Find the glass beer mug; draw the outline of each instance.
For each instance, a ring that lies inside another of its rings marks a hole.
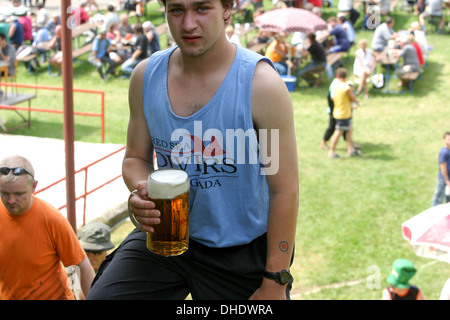
[[[159,169],[151,173],[148,177],[148,196],[155,205],[156,209],[160,211],[160,224],[153,226],[155,232],[151,233],[147,232],[147,248],[153,253],[164,256],[174,256],[179,255],[187,251],[189,234],[188,229],[189,207],[189,189],[190,185],[189,178],[186,172],[176,169]],[[130,218],[134,225],[139,228],[139,224],[129,210],[128,211]]]

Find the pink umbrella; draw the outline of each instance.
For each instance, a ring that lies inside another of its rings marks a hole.
[[[428,209],[408,220],[402,224],[402,232],[403,236],[412,246],[416,254],[423,257],[440,260],[450,263],[450,203],[435,206]]]
[[[255,18],[255,25],[260,28],[266,31],[281,32],[291,33],[296,31],[308,33],[327,29],[327,23],[320,17],[310,11],[298,8],[284,8],[282,9],[273,9]]]

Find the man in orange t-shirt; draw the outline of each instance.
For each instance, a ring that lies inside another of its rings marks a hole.
[[[72,265],[79,267],[80,271],[81,286],[85,296],[87,295],[94,276],[94,271],[77,237],[65,217],[56,209],[49,204],[33,195],[37,184],[34,178],[34,171],[30,162],[25,158],[18,156],[12,156],[0,161],[0,229],[0,300],[57,300],[74,299],[67,273],[64,268]]]

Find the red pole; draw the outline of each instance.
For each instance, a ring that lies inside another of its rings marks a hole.
[[[74,167],[74,132],[73,99],[73,78],[72,55],[72,34],[73,22],[71,2],[70,0],[61,0],[61,24],[62,28],[61,45],[63,54],[62,65],[63,91],[64,115],[64,131],[65,149],[66,157],[65,161],[66,167],[66,186],[67,208],[67,218],[76,234],[75,180]]]

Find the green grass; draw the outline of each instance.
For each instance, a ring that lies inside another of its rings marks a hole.
[[[300,204],[295,256],[292,271],[296,281],[292,292],[294,299],[380,299],[394,260],[399,257],[411,259],[419,271],[411,281],[420,287],[428,299],[438,299],[442,287],[450,272],[449,264],[418,257],[412,251],[401,235],[401,223],[429,207],[435,186],[437,170],[437,155],[442,143],[442,132],[449,130],[450,68],[448,64],[450,39],[448,35],[429,34],[428,42],[435,47],[429,58],[429,64],[420,80],[415,83],[413,94],[392,95],[372,92],[368,100],[361,99],[361,104],[354,114],[354,138],[362,147],[363,155],[358,158],[347,158],[343,141],[339,143],[337,151],[342,157],[337,160],[328,160],[326,152],[318,148],[328,121],[326,95],[329,83],[324,77],[322,88],[299,89],[292,94],[299,155],[300,183]],[[106,94],[106,143],[125,143],[128,114],[127,92],[129,80],[117,78],[102,82],[93,67],[83,59],[74,63],[74,88],[103,90]],[[18,130],[13,134],[62,138],[62,115],[33,113],[31,127]],[[100,122],[97,118],[75,117],[76,140],[100,143]],[[44,85],[61,86],[61,77],[47,76],[45,67],[36,78],[20,66],[18,82]],[[62,94],[38,92],[39,97],[31,104],[35,107],[62,108]],[[76,109],[94,111],[97,104],[94,100],[76,94],[74,98]],[[379,267],[379,288],[372,289],[367,285],[368,267]],[[396,11],[396,30],[407,29],[414,16]],[[132,228],[129,223],[115,230],[113,235],[116,246]],[[11,111],[0,110],[0,115],[8,126],[14,123],[17,116]],[[356,37],[371,40],[373,31],[359,31]],[[351,71],[355,47],[345,65]],[[337,13],[335,8],[325,9],[325,16]],[[342,283],[357,280],[356,284],[347,286]],[[156,19],[162,17],[161,13],[155,14]],[[397,81],[393,80],[391,85],[395,88]]]

